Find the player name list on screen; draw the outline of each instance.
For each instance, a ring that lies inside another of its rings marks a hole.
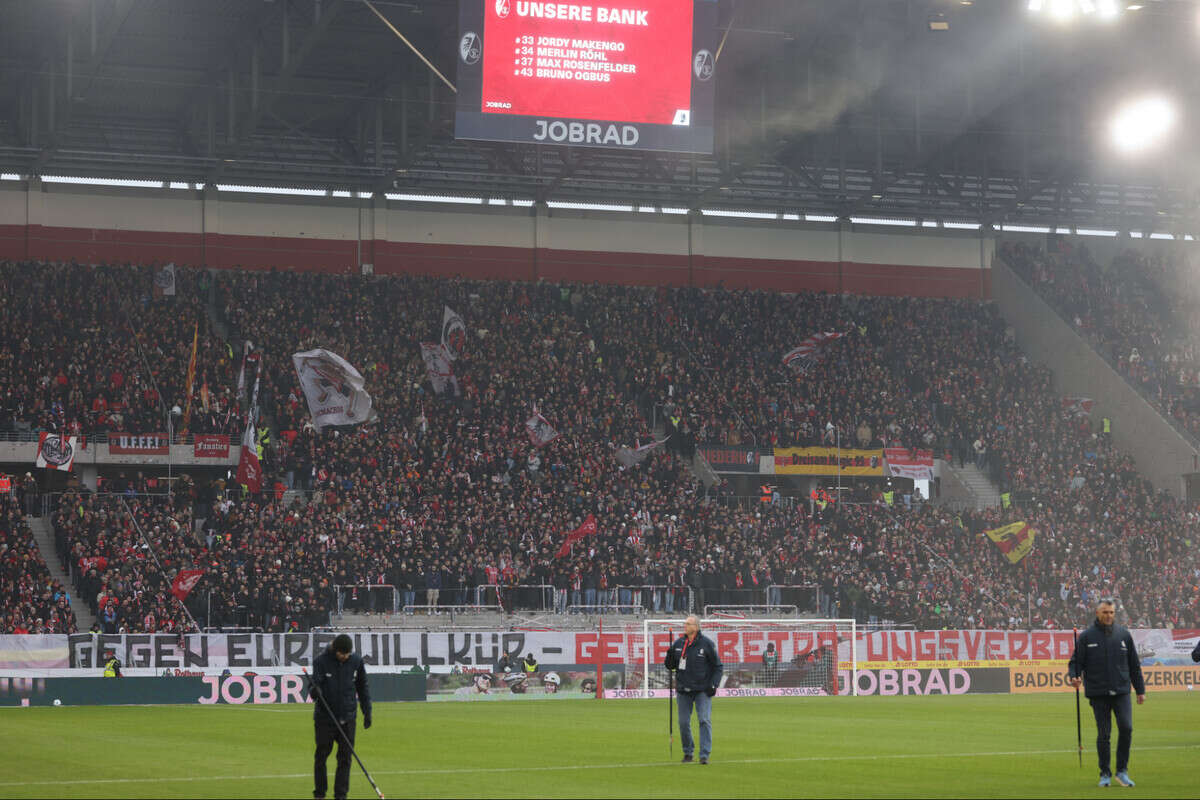
[[[602,4],[537,2],[533,0],[465,0],[460,4],[459,81],[456,128],[458,138],[703,152],[711,152],[715,60],[711,41],[715,35],[716,3],[712,0],[627,0]]]

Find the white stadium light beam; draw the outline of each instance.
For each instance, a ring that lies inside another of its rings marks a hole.
[[[1049,11],[1051,16],[1056,20],[1065,22],[1071,20],[1075,15],[1077,8],[1075,0],[1050,0]]]
[[[1127,154],[1136,154],[1153,148],[1167,138],[1174,126],[1177,114],[1175,107],[1167,98],[1159,95],[1153,95],[1129,103],[1119,108],[1113,116],[1110,123],[1110,133],[1113,146],[1120,152]]]

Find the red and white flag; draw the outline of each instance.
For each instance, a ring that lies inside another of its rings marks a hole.
[[[818,332],[805,339],[797,346],[783,356],[783,363],[797,368],[804,372],[812,362],[819,359],[822,355],[825,347],[832,342],[846,335],[844,332],[831,332]]]
[[[180,570],[172,583],[170,592],[182,603],[204,574],[204,570],[194,569],[196,570]]]
[[[355,367],[339,355],[326,349],[319,348],[308,351],[295,353],[292,357],[301,387],[306,399],[314,426],[319,433],[325,426],[353,425],[373,421],[377,416],[372,409],[372,398],[365,389],[363,376]]]
[[[537,410],[535,405],[533,416],[526,421],[525,425],[527,434],[532,444],[536,447],[541,448],[560,436],[560,435]]]
[[[263,480],[260,461],[258,455],[256,433],[256,423],[258,416],[258,403],[262,364],[261,358],[258,362],[257,373],[248,415],[247,425],[242,438],[238,465],[237,480],[240,484],[245,485],[250,492],[257,493],[261,491]]]
[[[934,476],[934,461],[932,451],[926,450],[915,450],[911,451],[906,448],[885,448],[884,455],[886,474],[895,477],[902,477],[917,480],[932,480]]]
[[[1074,416],[1087,416],[1091,414],[1094,404],[1094,400],[1090,398],[1075,396],[1067,396],[1062,399],[1062,405],[1063,411]]]
[[[262,485],[262,472],[257,450],[256,433],[254,419],[256,415],[251,414],[251,418],[247,425],[242,439],[237,476],[237,481],[246,486],[251,493],[257,493],[261,491]]]
[[[598,525],[594,515],[589,514],[582,524],[576,529],[568,533],[566,538],[557,553],[555,558],[561,558],[566,556],[571,552],[572,545],[589,536],[596,534],[598,529]]]
[[[630,448],[626,446],[619,448],[616,454],[616,459],[624,468],[628,469],[641,463],[656,449],[666,443],[667,439],[655,441],[648,444],[639,446],[635,448]]]
[[[447,357],[451,360],[457,360],[464,352],[466,340],[466,328],[462,317],[445,305],[442,328],[441,343]]]
[[[78,437],[72,436],[68,437],[44,432],[40,434],[36,461],[36,465],[41,468],[54,469],[62,471],[70,471],[73,467],[78,445]]]
[[[437,343],[421,343],[421,355],[427,370],[427,375],[435,393],[441,395],[447,387],[453,385],[457,392],[457,384],[454,377],[450,356],[444,345]]]

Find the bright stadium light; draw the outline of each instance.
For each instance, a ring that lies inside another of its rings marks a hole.
[[[1173,129],[1176,118],[1176,110],[1170,101],[1161,96],[1151,96],[1130,103],[1117,110],[1110,123],[1110,133],[1114,147],[1122,153],[1135,154],[1153,148],[1164,140]]]
[[[1065,22],[1070,20],[1075,16],[1076,10],[1076,0],[1050,0],[1049,13],[1056,21]]]
[[[1047,12],[1047,16],[1057,22],[1067,23],[1079,16],[1109,21],[1117,18],[1126,6],[1122,0],[1028,0],[1027,10],[1034,13]],[[1134,10],[1136,6],[1127,6],[1128,10]]]

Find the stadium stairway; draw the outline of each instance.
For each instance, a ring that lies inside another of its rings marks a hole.
[[[949,462],[945,462],[944,466],[968,491],[973,497],[976,510],[981,510],[999,505],[1001,501],[999,490],[975,464],[967,463],[960,467],[955,467]]]
[[[718,476],[702,453],[697,449],[692,459],[682,458],[683,463],[687,466],[692,475],[708,489],[717,484],[719,480]]]
[[[991,271],[993,295],[1001,312],[1012,328],[1016,342],[1032,361],[1051,368],[1055,388],[1062,395],[1089,397],[1095,401],[1092,418],[1094,424],[1104,417],[1111,418],[1113,443],[1137,462],[1139,471],[1159,489],[1165,490],[1178,497],[1186,497],[1189,479],[1200,472],[1200,444],[1179,429],[1104,360],[1085,339],[1023,281],[1000,257],[995,257]]]
[[[63,569],[54,545],[54,538],[48,518],[28,516],[26,519],[45,563],[52,577],[68,589],[71,599],[70,605],[76,617],[78,632],[88,632],[97,620],[86,602],[81,602],[77,596],[74,584],[70,577]]]

